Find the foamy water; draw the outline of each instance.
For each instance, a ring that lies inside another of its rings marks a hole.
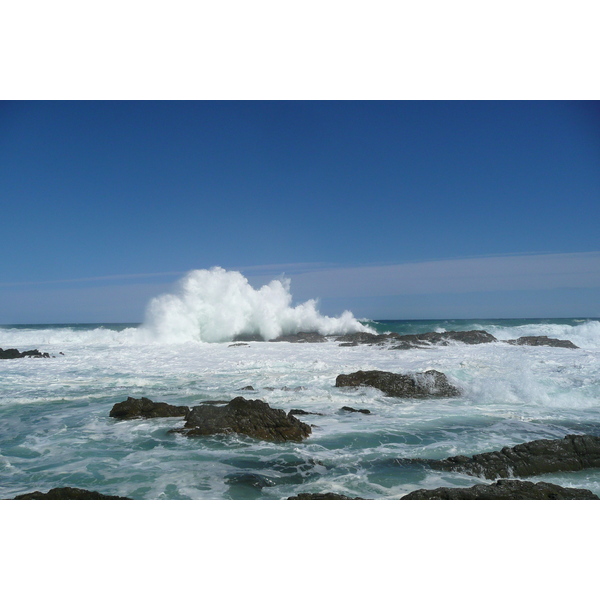
[[[216,271],[192,274],[176,294],[154,300],[144,326],[34,326],[0,328],[0,347],[46,351],[56,358],[0,360],[0,498],[67,485],[140,499],[282,499],[301,492],[335,492],[368,498],[396,499],[417,488],[472,485],[482,481],[470,476],[399,467],[391,459],[403,457],[441,458],[456,454],[470,455],[540,438],[559,438],[571,433],[600,434],[600,324],[598,320],[517,321],[391,322],[367,324],[377,330],[415,331],[484,328],[502,341],[523,335],[545,335],[573,341],[580,349],[514,346],[502,342],[473,346],[460,345],[401,351],[375,346],[341,347],[333,341],[311,344],[256,342],[234,347],[227,341],[206,342],[210,339],[255,332],[268,337],[318,327],[326,334],[335,323],[342,332],[360,330],[353,316],[336,319],[320,315],[314,305],[302,305],[298,314],[283,283],[251,292],[242,279]],[[142,395],[157,401],[194,406],[206,400],[229,400],[238,395],[263,399],[275,408],[298,408],[323,414],[299,417],[314,426],[312,435],[302,443],[277,444],[236,437],[185,438],[168,432],[183,421],[177,418],[118,422],[107,416],[114,403]],[[335,388],[336,375],[363,369],[408,373],[436,369],[445,373],[463,394],[453,399],[418,400],[388,398],[376,390]],[[598,471],[547,475],[533,479],[590,489],[600,495]],[[225,317],[207,329],[219,285],[222,293],[237,288],[244,308],[225,303],[223,314],[238,314],[234,326]],[[268,298],[269,310],[259,311],[252,298]],[[340,411],[343,406],[370,409],[370,415]],[[215,289],[202,293],[198,283],[206,277]],[[166,327],[181,320],[190,327]],[[239,391],[250,384],[256,391]]]

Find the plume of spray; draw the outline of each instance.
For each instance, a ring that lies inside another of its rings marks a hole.
[[[318,312],[316,300],[311,300],[293,307],[289,279],[274,280],[258,289],[253,288],[245,277],[237,271],[227,271],[219,266],[208,270],[195,270],[190,272],[179,282],[175,293],[158,296],[149,302],[143,327],[151,336],[164,342],[185,342],[189,341],[218,342],[231,341],[237,334],[259,335],[266,340],[303,331],[318,332],[323,335],[328,335],[358,332],[372,332],[371,328],[363,325],[348,311],[335,318],[324,316]]]

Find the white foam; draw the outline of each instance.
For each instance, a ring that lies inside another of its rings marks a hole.
[[[303,331],[316,331],[323,335],[340,334],[372,330],[362,324],[347,310],[338,318],[323,316],[318,312],[316,299],[293,307],[289,279],[274,280],[258,289],[253,288],[241,273],[214,267],[209,270],[193,270],[179,282],[176,293],[163,295],[153,299],[148,306],[142,331],[163,342],[179,343],[188,341],[219,342],[228,341],[241,334],[257,334],[266,339],[270,339]]]

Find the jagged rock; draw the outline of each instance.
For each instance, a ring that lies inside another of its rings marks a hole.
[[[255,389],[251,384],[240,389],[240,391],[255,391]]]
[[[600,498],[587,489],[567,488],[544,482],[537,483],[525,481],[501,479],[492,484],[481,484],[468,488],[454,488],[442,487],[430,490],[421,489],[411,492],[400,499],[404,500],[596,500]]]
[[[341,347],[354,347],[359,345],[358,342],[354,341],[352,342],[345,342],[338,344]]]
[[[509,340],[506,342],[513,345],[543,346],[560,347],[565,348],[578,349],[579,347],[569,340],[563,340],[552,338],[545,336],[525,336],[517,339]]]
[[[344,387],[367,386],[376,388],[382,391],[388,396],[394,397],[409,398],[455,397],[460,395],[460,391],[449,383],[445,375],[437,370],[429,370],[423,373],[417,373],[410,375],[405,375],[373,370],[374,371],[360,371],[349,374],[341,374],[336,379],[336,387]]]
[[[54,488],[45,493],[37,491],[17,496],[13,499],[18,500],[130,500],[130,498],[110,495],[105,495],[98,492],[78,488],[66,487],[61,488]]]
[[[335,338],[335,341],[350,345],[367,344],[371,345],[376,344],[381,344],[398,337],[398,334],[376,334],[365,332],[357,332],[355,333],[345,334]]]
[[[36,349],[21,352],[15,348],[4,350],[0,347],[0,359],[13,359],[26,357],[41,358],[50,358],[49,353],[43,353]]]
[[[311,415],[324,416],[324,414],[323,413],[313,412],[306,411],[302,409],[291,409],[288,413],[288,415]]]
[[[371,411],[367,409],[357,409],[347,406],[343,406],[340,410],[355,413],[371,414]]]
[[[128,397],[126,401],[115,404],[108,416],[123,420],[141,418],[174,417],[186,416],[190,410],[187,406],[175,406],[162,402],[154,402],[144,397],[139,399]]]
[[[364,498],[357,497],[353,498],[340,494],[330,492],[328,493],[301,493],[296,496],[288,497],[288,500],[364,500]]]
[[[519,477],[527,477],[562,471],[577,471],[589,468],[600,468],[600,437],[589,435],[568,435],[562,439],[543,439],[503,448],[499,451],[484,453],[468,457],[459,455],[441,460],[397,459],[398,463],[405,464],[409,462],[424,464],[435,469],[460,472],[488,479]]]
[[[322,343],[327,341],[326,337],[316,332],[300,332],[296,334],[286,335],[282,335],[278,337],[269,341],[276,342],[306,343]]]
[[[228,347],[234,347],[249,346],[249,344],[244,342],[237,342],[239,343],[234,343],[229,345]]]
[[[276,442],[293,441],[300,442],[311,434],[311,427],[291,415],[287,415],[283,410],[271,408],[268,404],[260,400],[248,400],[242,397],[236,397],[224,406],[220,407],[203,404],[192,408],[186,418],[184,428],[176,431],[189,436],[197,436],[238,433],[263,440]]]

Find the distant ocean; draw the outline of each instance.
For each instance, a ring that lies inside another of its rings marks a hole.
[[[537,439],[561,438],[568,434],[600,434],[600,322],[599,318],[393,321],[356,321],[348,317],[328,321],[305,306],[304,322],[292,323],[284,305],[279,322],[285,331],[304,330],[311,324],[327,333],[365,328],[379,332],[415,333],[485,329],[500,341],[481,345],[454,344],[423,349],[397,350],[375,345],[343,347],[331,339],[327,343],[251,342],[244,346],[231,346],[232,314],[220,330],[213,326],[218,317],[201,307],[187,308],[179,295],[162,299],[144,324],[7,325],[0,327],[0,347],[48,352],[52,358],[0,360],[0,499],[67,485],[135,499],[283,499],[302,492],[333,493],[390,501],[420,488],[472,486],[483,481],[472,476],[397,465],[395,458],[443,458],[457,454],[472,455]],[[229,400],[239,395],[268,402],[273,407],[323,413],[299,418],[314,426],[311,436],[303,442],[270,443],[239,436],[185,437],[168,432],[182,421],[178,418],[118,421],[108,416],[112,406],[130,396],[192,407],[208,400]],[[337,374],[374,369],[406,374],[436,368],[463,392],[458,398],[420,400],[391,398],[372,388],[335,388]],[[600,495],[600,471],[549,474],[531,479],[588,489]],[[540,335],[572,341],[579,349],[508,345],[505,340]],[[255,332],[272,325],[271,316],[251,325]],[[344,412],[342,406],[371,410],[369,414]],[[250,384],[256,391],[239,391]]]

